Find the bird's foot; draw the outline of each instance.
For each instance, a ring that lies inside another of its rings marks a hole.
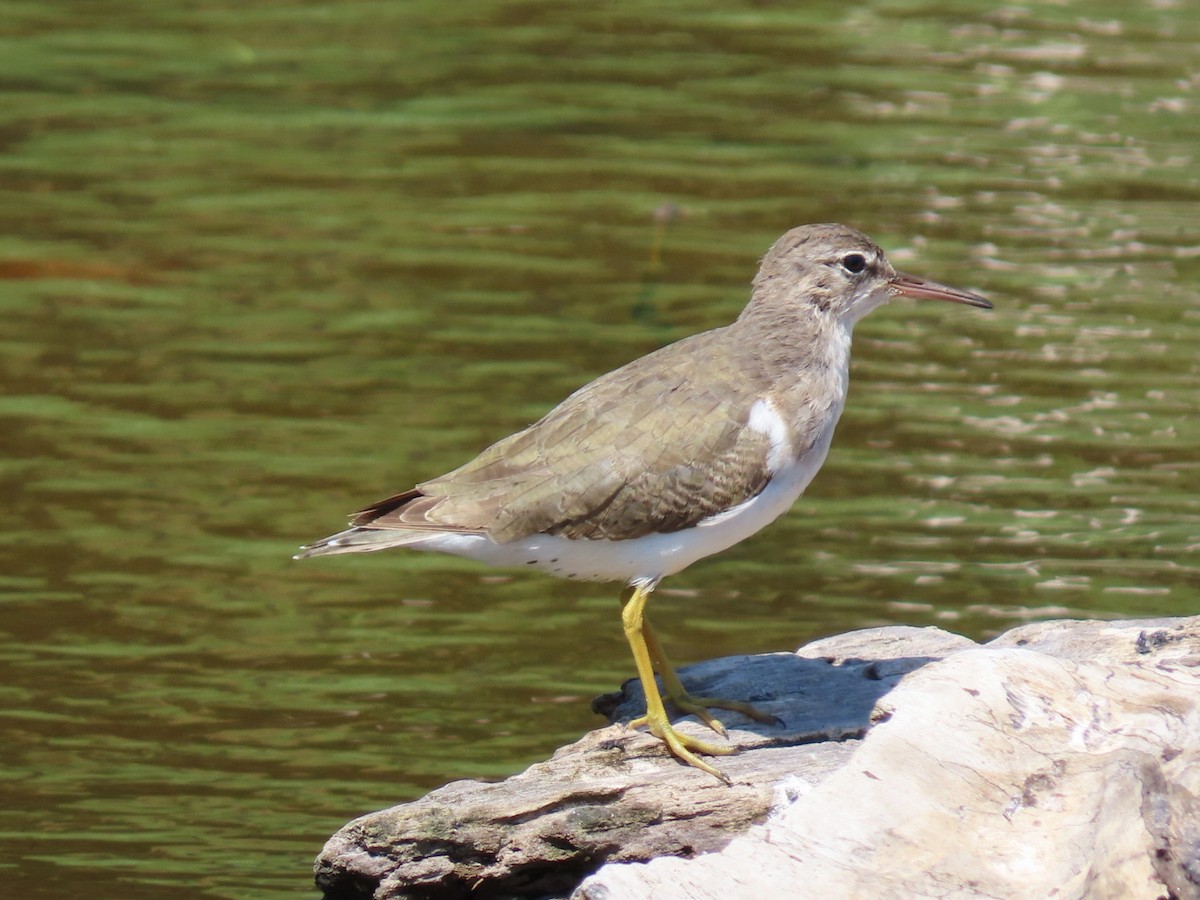
[[[628,723],[627,728],[646,727],[650,733],[662,740],[677,759],[712,775],[729,784],[730,780],[722,771],[700,759],[696,754],[715,755],[732,755],[738,751],[735,746],[715,744],[695,738],[676,730],[664,714],[661,719],[647,714],[632,720]],[[775,716],[761,711],[749,703],[721,698],[693,696],[685,692],[681,695],[669,695],[669,701],[685,715],[694,715],[719,735],[726,738],[727,732],[724,724],[711,713],[709,709],[723,709],[736,712],[763,723],[777,723],[781,721]]]
[[[698,757],[697,753],[708,755],[730,755],[737,752],[735,747],[710,743],[690,736],[676,730],[664,716],[660,719],[646,715],[628,722],[627,728],[646,727],[651,734],[663,741],[674,756],[681,761],[710,774],[728,784],[732,782],[723,772]]]

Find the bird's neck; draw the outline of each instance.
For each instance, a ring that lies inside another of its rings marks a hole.
[[[846,320],[829,311],[815,307],[812,301],[803,298],[777,296],[759,286],[750,303],[732,326],[743,346],[753,348],[757,363],[785,384],[796,379],[818,378],[824,373],[838,373],[843,380],[848,368],[853,321]]]
[[[767,399],[794,431],[794,450],[797,461],[816,448],[826,448],[844,405],[848,389],[850,351],[853,322],[844,321],[830,310],[815,309],[802,298],[791,297],[782,302],[769,295],[763,297],[757,289],[754,299],[732,327],[745,347],[751,347],[755,378]]]

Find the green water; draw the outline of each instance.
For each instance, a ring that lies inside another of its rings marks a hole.
[[[290,897],[311,892],[310,861],[328,835],[353,815],[416,796],[454,777],[504,777],[600,723],[587,704],[632,674],[612,586],[575,584],[416,553],[292,562],[294,547],[338,528],[354,508],[449,468],[537,416],[586,379],[688,333],[725,323],[741,309],[759,255],[791,225],[844,220],[875,236],[903,269],[987,293],[997,311],[895,303],[858,327],[850,401],[827,465],[793,513],[750,541],[669,580],[652,605],[676,659],[792,648],[819,635],[883,623],[937,624],[982,638],[1030,617],[1188,614],[1197,610],[1200,492],[1198,393],[1200,330],[1200,22],[1185,3],[879,3],[621,2],[114,3],[6,3],[0,22],[0,476],[7,505],[0,555],[0,882],[11,897]]]

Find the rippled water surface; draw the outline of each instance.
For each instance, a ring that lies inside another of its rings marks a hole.
[[[573,584],[417,553],[291,562],[295,546],[336,529],[355,507],[448,469],[540,414],[585,380],[683,335],[728,322],[743,305],[758,258],[782,231],[801,222],[843,220],[875,236],[901,268],[989,294],[997,310],[894,303],[858,327],[850,401],[826,466],[795,511],[759,536],[666,582],[652,606],[677,659],[792,648],[819,635],[883,623],[936,624],[983,638],[1027,618],[1195,613],[1200,545],[1200,300],[1200,22],[1185,2],[927,3],[602,3],[14,3],[0,19],[0,444],[6,515],[0,546],[0,876],[10,897],[290,897],[310,891],[310,857],[344,820],[460,777],[503,777],[599,724],[588,701],[632,674],[612,585]]]

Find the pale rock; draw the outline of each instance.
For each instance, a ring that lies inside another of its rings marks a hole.
[[[409,804],[359,818],[334,835],[317,861],[317,881],[330,898],[536,897],[569,895],[580,900],[806,897],[1200,898],[1200,618],[1113,622],[1046,622],[1016,628],[983,647],[935,628],[878,628],[819,640],[793,653],[714,660],[683,671],[692,690],[747,698],[783,719],[781,727],[729,720],[731,738],[743,752],[717,761],[735,782],[730,787],[678,763],[652,738],[614,726],[591,733],[546,761],[497,785],[458,781]],[[636,716],[641,695],[632,681],[610,711],[620,720]]]

